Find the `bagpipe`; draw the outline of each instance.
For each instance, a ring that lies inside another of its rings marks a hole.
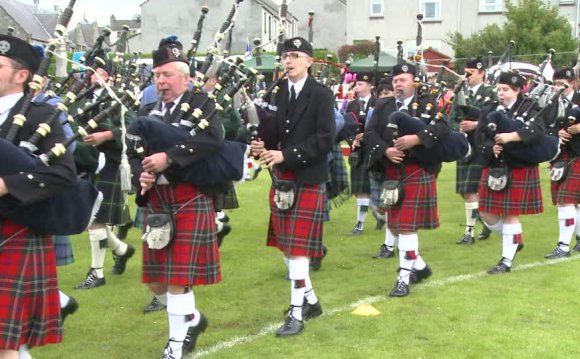
[[[515,132],[536,121],[544,121],[539,117],[549,106],[545,107],[533,114],[536,101],[532,100],[523,100],[520,107],[526,106],[519,116],[512,119],[508,117],[503,106],[498,106],[496,110],[490,112],[479,119],[476,131],[476,142],[479,149],[486,159],[492,158],[496,134]],[[502,145],[503,149],[504,158],[510,158],[524,166],[531,165],[536,165],[543,162],[554,160],[560,152],[560,147],[559,138],[545,134],[536,142],[528,144],[521,142],[510,142]],[[555,93],[549,101],[550,102],[557,100],[563,88]]]
[[[84,180],[76,179],[72,187],[52,197],[27,205],[9,209],[2,209],[1,217],[7,218],[40,234],[65,235],[77,234],[85,230],[90,224],[100,205],[101,196],[94,186]],[[41,124],[34,135],[29,140],[21,142],[19,147],[14,144],[27,120],[26,115],[30,110],[35,92],[42,89],[43,78],[47,75],[52,53],[63,38],[68,23],[72,15],[75,1],[71,0],[63,12],[55,29],[55,38],[51,39],[48,46],[48,54],[42,58],[39,68],[29,84],[29,90],[26,94],[22,105],[14,119],[6,139],[0,140],[0,177],[24,171],[32,171],[50,164],[42,161],[34,152],[38,149],[37,145],[51,130],[51,126],[56,125],[58,114],[51,116],[46,122]]]
[[[236,0],[231,12],[216,36],[216,41],[211,48],[200,70],[196,72],[196,78],[191,89],[184,94],[176,115],[172,114],[172,122],[169,124],[160,119],[160,100],[155,106],[148,116],[138,116],[128,127],[126,138],[130,144],[130,150],[133,157],[142,157],[149,154],[163,152],[192,137],[197,135],[210,126],[210,121],[219,121],[216,115],[232,104],[233,98],[240,89],[253,81],[257,72],[253,69],[243,69],[241,58],[229,64],[228,70],[219,79],[214,91],[206,96],[202,103],[192,108],[196,99],[194,95],[202,92],[202,87],[208,79],[207,72],[220,68],[219,53],[218,48],[227,31],[230,31],[241,0]],[[171,178],[191,183],[198,186],[211,186],[218,185],[234,180],[239,180],[243,175],[244,156],[246,145],[240,142],[224,140],[216,153],[206,158],[197,161],[187,167],[178,169],[170,167],[163,172]],[[210,110],[203,113],[206,108]]]
[[[580,107],[574,107],[567,111],[567,116],[558,118],[554,121],[554,126],[557,131],[561,130],[565,130],[573,125],[580,124]],[[576,156],[580,156],[580,135],[576,134],[566,143],[562,143],[561,146],[562,152],[566,151],[566,150],[571,152]]]

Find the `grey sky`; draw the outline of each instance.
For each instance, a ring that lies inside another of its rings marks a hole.
[[[71,25],[85,18],[90,22],[97,21],[100,26],[108,25],[111,14],[114,14],[117,19],[132,19],[133,16],[140,13],[140,5],[146,0],[77,0],[74,7],[74,14]],[[68,5],[69,0],[39,0],[40,9],[53,10],[56,5],[63,9]],[[34,4],[34,0],[18,0],[24,3],[30,4]]]

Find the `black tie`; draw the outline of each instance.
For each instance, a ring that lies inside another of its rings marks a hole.
[[[400,101],[396,101],[396,105],[397,111],[398,109],[399,111],[402,106],[402,102]]]
[[[290,105],[294,103],[296,100],[296,93],[294,87],[294,85],[292,85],[290,91],[290,96],[289,103]]]
[[[173,101],[165,104],[165,112],[163,116],[163,121],[165,122],[169,122],[171,115],[171,110],[174,105]]]
[[[474,92],[470,89],[468,92],[468,97],[471,98],[474,96]]]

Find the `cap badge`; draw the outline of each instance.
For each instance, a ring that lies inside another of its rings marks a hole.
[[[0,41],[0,54],[1,52],[4,56],[7,52],[9,52],[11,48],[11,44],[7,40],[4,40]]]
[[[175,57],[180,57],[181,53],[179,49],[174,47],[173,49],[172,47],[172,52]]]
[[[293,44],[296,48],[300,48],[302,44],[301,40],[297,39],[296,38],[293,42]]]
[[[401,69],[403,72],[407,72],[409,69],[407,65],[403,65],[402,64]]]

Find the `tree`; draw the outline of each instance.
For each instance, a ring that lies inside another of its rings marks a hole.
[[[572,35],[572,29],[567,19],[559,15],[557,6],[550,6],[541,0],[521,0],[516,4],[508,0],[506,4],[506,23],[501,27],[496,24],[488,25],[482,30],[466,38],[458,32],[450,33],[447,41],[454,49],[456,58],[462,58],[478,56],[485,57],[489,51],[493,51],[495,56],[500,56],[505,50],[510,40],[514,40],[516,45],[512,52],[515,58],[521,57],[525,62],[539,63],[550,48],[556,49],[555,63],[569,65],[574,56],[558,56],[558,53],[573,52],[576,48],[576,43]],[[541,54],[535,57],[521,56],[530,54]]]

